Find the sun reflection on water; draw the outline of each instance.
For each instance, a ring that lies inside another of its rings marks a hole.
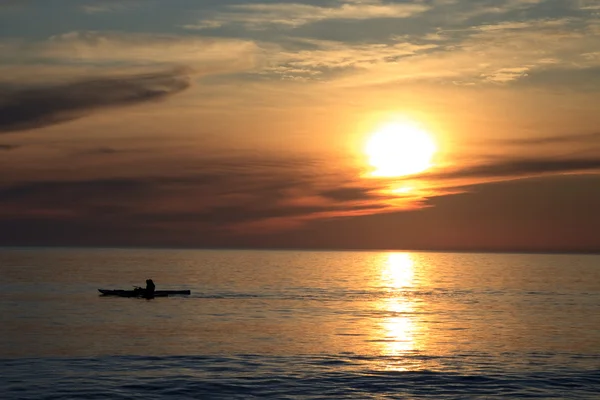
[[[384,265],[382,269],[382,280],[389,288],[396,289],[400,289],[413,286],[414,268],[414,261],[409,253],[387,253],[387,260],[384,258]]]
[[[381,260],[381,275],[380,286],[386,289],[388,295],[381,298],[376,306],[382,314],[379,328],[374,331],[377,337],[374,341],[381,344],[379,351],[382,355],[397,356],[419,349],[419,322],[415,317],[415,311],[416,305],[410,294],[415,285],[414,279],[416,264],[413,256],[409,253],[386,253]],[[398,369],[400,366],[391,366],[391,365],[386,367]]]
[[[385,343],[385,353],[389,355],[397,355],[405,352],[415,350],[415,325],[409,316],[395,316],[386,318],[382,323],[382,327],[384,330],[385,338],[383,343]]]

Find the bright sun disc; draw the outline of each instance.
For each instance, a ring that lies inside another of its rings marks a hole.
[[[408,175],[423,172],[431,166],[431,161],[436,149],[435,144],[430,135],[418,127],[408,123],[393,123],[385,126],[373,134],[367,143],[365,150],[370,165],[375,168],[373,176],[390,177]]]

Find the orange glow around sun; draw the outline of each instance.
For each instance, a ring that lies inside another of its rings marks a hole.
[[[371,175],[379,177],[396,177],[420,173],[431,167],[433,157],[436,151],[436,145],[430,134],[429,134],[414,123],[404,121],[385,125],[372,134],[366,143],[365,150],[369,163],[374,169]]]

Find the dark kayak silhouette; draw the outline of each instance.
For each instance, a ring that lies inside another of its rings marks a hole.
[[[141,288],[136,288],[133,290],[120,290],[98,289],[101,294],[105,296],[134,297],[165,297],[173,295],[190,295],[192,291],[188,290],[157,290],[152,293],[146,293],[145,289]]]

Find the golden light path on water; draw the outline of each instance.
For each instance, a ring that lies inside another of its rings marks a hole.
[[[376,333],[379,337],[377,343],[381,344],[380,354],[390,356],[396,356],[419,349],[419,334],[420,328],[414,314],[416,308],[413,300],[407,294],[415,287],[415,258],[409,253],[387,253],[382,255],[380,262],[381,268],[380,285],[390,293],[378,302],[377,306],[384,316]],[[391,368],[398,369],[398,366],[387,366]]]

